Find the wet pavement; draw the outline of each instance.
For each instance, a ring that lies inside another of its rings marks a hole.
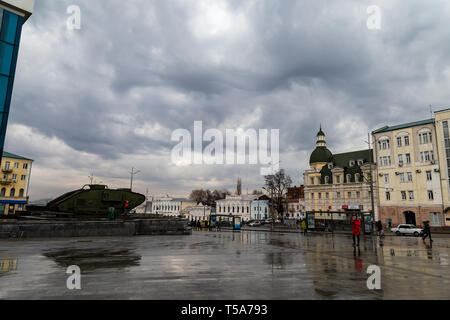
[[[159,236],[116,238],[74,238],[54,240],[24,240],[0,241],[0,299],[222,299],[226,300],[247,299],[257,300],[264,299],[450,299],[450,237],[436,237],[432,248],[424,244],[421,239],[412,237],[386,237],[381,245],[378,239],[368,237],[361,239],[360,251],[353,249],[350,236],[314,234],[255,232],[250,231],[232,232],[207,232],[195,231],[189,236]],[[82,290],[68,290],[66,268],[71,265],[79,265],[82,275],[81,282]],[[381,267],[381,290],[369,290],[366,283],[369,276],[366,272],[370,264]]]

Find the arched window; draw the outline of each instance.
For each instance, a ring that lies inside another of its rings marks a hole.
[[[1,196],[6,196],[6,188],[2,188],[1,191]]]
[[[328,184],[329,182],[329,176],[325,176],[325,184]]]
[[[359,182],[360,180],[360,175],[361,174],[357,173],[355,175],[355,182]]]
[[[19,193],[19,197],[22,197],[20,198],[24,197],[24,189],[20,189]]]
[[[349,174],[346,175],[347,183],[350,183],[351,181],[351,175]]]
[[[382,150],[388,150],[390,148],[389,137],[385,136],[379,138],[379,149]]]
[[[14,197],[15,195],[15,188],[12,188],[10,192],[10,197]]]

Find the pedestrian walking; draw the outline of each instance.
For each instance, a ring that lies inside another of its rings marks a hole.
[[[127,216],[129,215],[129,200],[127,200],[125,201],[124,210],[124,215]]]
[[[361,222],[359,218],[355,215],[352,218],[351,222],[352,228],[352,232],[353,246],[360,246],[360,238],[361,226]],[[357,243],[356,241],[357,239]]]
[[[433,241],[431,235],[431,230],[430,228],[429,221],[425,221],[423,222],[424,226],[424,230],[423,237],[422,237],[424,242],[425,242],[425,238],[429,237],[430,239],[430,245]]]
[[[303,230],[303,234],[306,235],[307,233],[307,229],[306,220],[304,219],[303,221],[302,219],[301,228]]]
[[[380,240],[381,240],[384,235],[383,226],[381,220],[378,220],[376,224],[376,226]]]

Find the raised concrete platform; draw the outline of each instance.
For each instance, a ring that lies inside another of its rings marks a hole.
[[[187,221],[183,220],[164,220],[160,219],[156,220],[146,219],[145,220],[111,221],[10,221],[0,221],[0,239],[17,238],[47,238],[70,237],[120,236],[159,235],[187,235],[191,234],[191,229],[187,227]]]

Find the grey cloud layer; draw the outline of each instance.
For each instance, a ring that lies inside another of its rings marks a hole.
[[[239,173],[250,188],[262,183],[257,167],[193,167],[179,172],[169,165],[170,133],[177,128],[192,128],[194,120],[203,120],[205,127],[232,128],[238,127],[279,128],[282,164],[299,184],[300,170],[307,166],[308,153],[312,150],[318,125],[322,122],[332,151],[345,151],[363,147],[367,132],[385,124],[426,118],[428,104],[445,107],[449,100],[449,30],[446,26],[450,13],[450,4],[444,0],[431,3],[420,1],[349,1],[345,2],[284,0],[238,1],[117,1],[62,1],[38,0],[35,13],[24,29],[10,123],[33,129],[43,137],[56,138],[75,152],[73,156],[58,155],[58,161],[83,176],[88,169],[108,177],[115,168],[114,177],[126,177],[127,168],[138,162],[144,171],[140,178],[141,188],[151,181],[152,187],[182,193],[193,187],[224,182],[225,187],[231,186]],[[7,149],[35,158],[43,171],[51,174],[53,168],[40,160],[52,152],[44,147],[30,149],[17,137],[11,137],[18,129],[8,134]],[[70,32],[65,29],[68,4],[78,4],[82,11],[82,30]],[[372,4],[378,4],[382,11],[382,30],[376,32],[366,29],[366,7]],[[31,188],[44,195],[45,187],[34,181]],[[96,160],[86,160],[85,155],[92,155]],[[148,162],[138,160],[148,155]]]

